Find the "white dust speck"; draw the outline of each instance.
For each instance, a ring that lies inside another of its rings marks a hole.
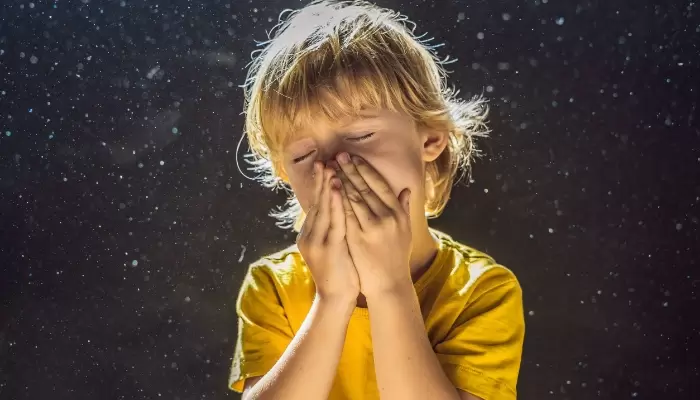
[[[154,66],[156,67],[151,68],[147,74],[146,77],[149,79],[153,79],[160,69],[160,67],[158,66]]]
[[[509,70],[510,68],[510,64],[507,62],[498,62],[497,67],[500,70]]]
[[[240,256],[239,257],[238,261],[239,263],[242,262],[243,259],[245,254],[246,248],[244,245],[241,245],[242,251]]]

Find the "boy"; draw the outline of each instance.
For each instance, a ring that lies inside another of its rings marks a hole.
[[[467,169],[474,152],[473,137],[485,134],[485,108],[479,99],[465,103],[444,87],[444,72],[429,47],[414,36],[403,16],[367,3],[316,1],[287,18],[254,61],[246,84],[246,133],[265,186],[292,188],[291,208],[273,215],[299,232],[295,245],[251,263],[238,298],[239,332],[228,386],[248,399],[514,399],[525,330],[521,289],[513,273],[487,256],[428,226],[427,218],[438,216],[445,207],[458,168]]]

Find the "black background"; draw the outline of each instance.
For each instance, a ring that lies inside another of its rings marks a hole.
[[[236,332],[235,298],[248,262],[292,243],[294,235],[277,228],[267,212],[284,201],[284,194],[271,192],[240,175],[235,149],[242,132],[242,85],[250,55],[283,10],[306,4],[298,1],[47,1],[3,1],[0,22],[0,209],[1,220],[0,347],[0,399],[213,399],[238,398],[226,385]],[[458,183],[446,212],[431,225],[489,254],[515,271],[524,289],[527,329],[519,386],[521,399],[692,399],[700,388],[697,248],[700,195],[700,131],[698,127],[700,7],[695,2],[597,1],[426,1],[379,1],[401,11],[442,44],[438,55],[456,57],[451,82],[466,97],[482,93],[490,100],[492,137],[479,143],[486,154],[475,166],[472,184]],[[237,159],[243,165],[244,143]]]

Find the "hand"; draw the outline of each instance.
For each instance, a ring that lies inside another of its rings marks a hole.
[[[352,261],[345,238],[346,232],[345,218],[340,191],[340,183],[334,170],[325,168],[321,162],[314,162],[315,186],[314,203],[308,211],[307,216],[296,240],[299,250],[307,264],[315,282],[317,295],[323,298],[331,298],[338,300],[356,301],[357,297],[360,292],[359,278]]]
[[[348,153],[341,153],[338,157],[339,168],[338,175],[342,181],[343,207],[345,211],[348,247],[360,280],[361,292],[368,298],[385,293],[406,284],[412,284],[409,263],[412,244],[409,204],[410,191],[407,187],[397,197],[387,182],[370,164],[355,155],[350,159]]]

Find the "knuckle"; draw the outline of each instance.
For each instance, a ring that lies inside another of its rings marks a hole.
[[[363,195],[366,195],[371,193],[371,189],[367,186],[365,186],[358,189],[359,193]]]
[[[383,232],[392,231],[394,227],[395,223],[394,219],[389,215],[379,215],[377,216],[373,216],[372,221],[373,221],[373,225],[377,228],[376,231]]]
[[[348,197],[351,201],[356,202],[360,202],[362,201],[362,197],[359,193],[355,192],[350,192],[352,193],[348,193]]]
[[[311,235],[311,236],[310,240],[314,247],[318,249],[322,249],[325,245],[325,241],[328,231],[318,231]]]
[[[380,220],[381,224],[386,224],[387,220],[391,220],[393,217],[393,212],[389,209],[385,210],[383,210],[379,212],[378,217]]]
[[[380,225],[376,222],[373,219],[373,221],[366,225],[366,229],[363,231],[367,232],[368,238],[369,238],[373,241],[375,241],[381,239],[382,234],[381,236],[382,229]]]

